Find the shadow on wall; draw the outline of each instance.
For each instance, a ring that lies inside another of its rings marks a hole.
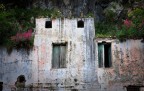
[[[78,89],[73,89],[70,91],[78,91]]]
[[[19,75],[21,76],[18,76],[16,83],[15,81],[15,86],[18,88],[24,88],[25,86],[25,81],[26,83],[25,76],[23,75]]]
[[[3,89],[3,82],[0,82],[0,91],[4,90]]]

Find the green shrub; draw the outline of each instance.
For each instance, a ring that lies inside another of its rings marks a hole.
[[[30,48],[32,47],[29,47],[33,45],[33,38],[32,36],[30,41],[23,41],[15,42],[11,40],[12,35],[13,36],[16,36],[17,33],[21,33],[21,34],[26,32],[30,29],[32,29],[36,26],[35,25],[34,19],[36,18],[43,17],[47,17],[52,18],[61,17],[61,12],[57,9],[52,9],[52,10],[36,8],[30,9],[15,8],[11,9],[3,9],[6,7],[1,7],[1,3],[0,6],[0,36],[1,42],[0,40],[0,45],[6,46],[7,48],[11,50],[14,47],[19,48],[23,47]]]
[[[95,30],[96,34],[96,37],[114,37],[117,35],[115,33],[117,32],[117,28],[114,24],[110,23],[109,24],[105,22],[101,22],[103,23],[97,23],[95,24],[95,28],[96,32]]]

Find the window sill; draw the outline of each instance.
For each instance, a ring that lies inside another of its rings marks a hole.
[[[98,67],[98,69],[113,69],[113,67]]]

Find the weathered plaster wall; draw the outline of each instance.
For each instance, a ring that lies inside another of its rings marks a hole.
[[[95,36],[94,21],[92,18],[82,19],[84,22],[84,28],[77,28],[77,20],[81,19],[52,19],[52,28],[45,28],[45,22],[49,18],[40,18],[36,20],[36,26],[35,33],[34,46],[32,50],[28,53],[22,49],[18,51],[14,49],[10,55],[7,53],[5,48],[0,48],[0,68],[1,66],[0,75],[0,81],[4,83],[3,87],[4,87],[3,91],[11,91],[11,87],[13,89],[18,76],[24,75],[26,80],[26,87],[33,86],[33,91],[37,91],[39,88],[39,91],[47,91],[51,90],[56,91],[126,91],[126,86],[133,85],[138,86],[144,86],[144,69],[143,65],[144,61],[144,43],[142,43],[140,39],[138,40],[128,40],[124,42],[120,42],[116,39],[97,39],[99,38],[94,39]],[[66,68],[52,69],[52,43],[63,43],[65,42],[67,43],[66,64]],[[102,41],[111,42],[112,54],[112,67],[108,68],[98,68],[98,47],[97,43]],[[29,87],[29,89],[24,89],[27,91],[31,91]],[[141,91],[143,91],[144,89],[143,87],[141,87]]]
[[[32,57],[31,53],[32,55],[32,52],[30,52],[29,56],[26,51],[22,49],[18,51],[17,50],[13,50],[11,54],[8,54],[6,49],[2,47],[1,49],[0,47],[0,81],[3,82],[3,91],[11,91],[11,88],[15,87],[15,82],[17,81],[17,77],[21,75],[25,75],[26,83],[29,84],[32,82],[32,61],[33,61]]]
[[[104,41],[109,42],[111,42],[112,52],[112,67],[108,68],[98,68],[98,66],[95,67],[97,67],[98,79],[99,83],[100,83],[103,90],[110,91],[126,91],[126,86],[131,85],[139,86],[143,86],[144,84],[144,65],[143,67],[144,61],[144,55],[143,57],[144,51],[144,43],[141,42],[141,40],[128,40],[124,42],[119,42],[119,40],[115,39],[96,39],[96,51],[97,49],[97,43]],[[96,57],[98,57],[97,54],[98,56],[98,52],[96,52]],[[98,65],[98,58],[97,59],[97,65]],[[141,88],[141,91],[143,91],[143,88]]]
[[[100,85],[98,84],[95,61],[95,53],[94,36],[95,38],[94,20],[91,18],[83,19],[84,23],[84,28],[77,28],[77,21],[82,19],[79,19],[53,19],[52,22],[52,28],[45,28],[45,22],[49,19],[47,18],[36,19],[35,37],[34,42],[34,46],[32,51],[30,51],[30,55],[29,55],[23,50],[18,51],[14,50],[12,52],[10,55],[7,54],[6,49],[1,48],[0,57],[1,57],[0,64],[2,68],[0,72],[1,81],[4,82],[4,91],[10,91],[10,89],[14,87],[16,81],[18,76],[21,75],[25,75],[26,79],[26,86],[33,86],[35,91],[37,88],[35,87],[40,87],[40,91],[46,90],[67,91],[74,91],[81,90],[92,91],[95,89],[100,90]],[[52,66],[52,43],[64,43],[66,42],[67,43],[66,56],[66,68],[53,69]],[[43,89],[41,89],[42,86]]]
[[[34,42],[35,48],[34,52],[35,58],[35,62],[34,60],[35,68],[32,68],[36,70],[34,75],[34,83],[49,83],[48,85],[46,84],[42,84],[47,87],[59,88],[63,88],[68,90],[73,88],[78,89],[86,89],[99,88],[99,84],[97,84],[97,78],[95,70],[96,70],[95,64],[94,53],[94,42],[93,40],[95,36],[94,21],[92,18],[87,19],[82,19],[83,21],[84,20],[84,28],[77,28],[77,21],[81,19],[61,19],[52,20],[52,28],[45,28],[45,22],[48,18],[43,18],[41,19],[36,19],[36,27],[35,44]],[[52,43],[65,43],[63,42],[67,42],[67,52],[66,57],[67,55],[66,62],[67,60],[66,68],[52,69]],[[96,84],[91,84],[94,83]]]

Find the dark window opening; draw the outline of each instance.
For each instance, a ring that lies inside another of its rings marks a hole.
[[[108,43],[104,42],[102,43],[98,43],[98,66],[101,67],[106,67],[107,68],[112,66],[111,59],[111,43]]]
[[[80,20],[77,22],[77,27],[80,28],[84,28],[84,21]]]
[[[52,57],[52,68],[66,68],[66,43],[62,44],[53,44]]]
[[[105,58],[104,63],[105,67],[111,67],[111,44],[107,43],[109,44],[105,44],[104,47]]]
[[[140,87],[138,86],[128,86],[127,89],[127,91],[140,91]]]
[[[45,28],[52,28],[52,21],[46,21],[45,24]]]

